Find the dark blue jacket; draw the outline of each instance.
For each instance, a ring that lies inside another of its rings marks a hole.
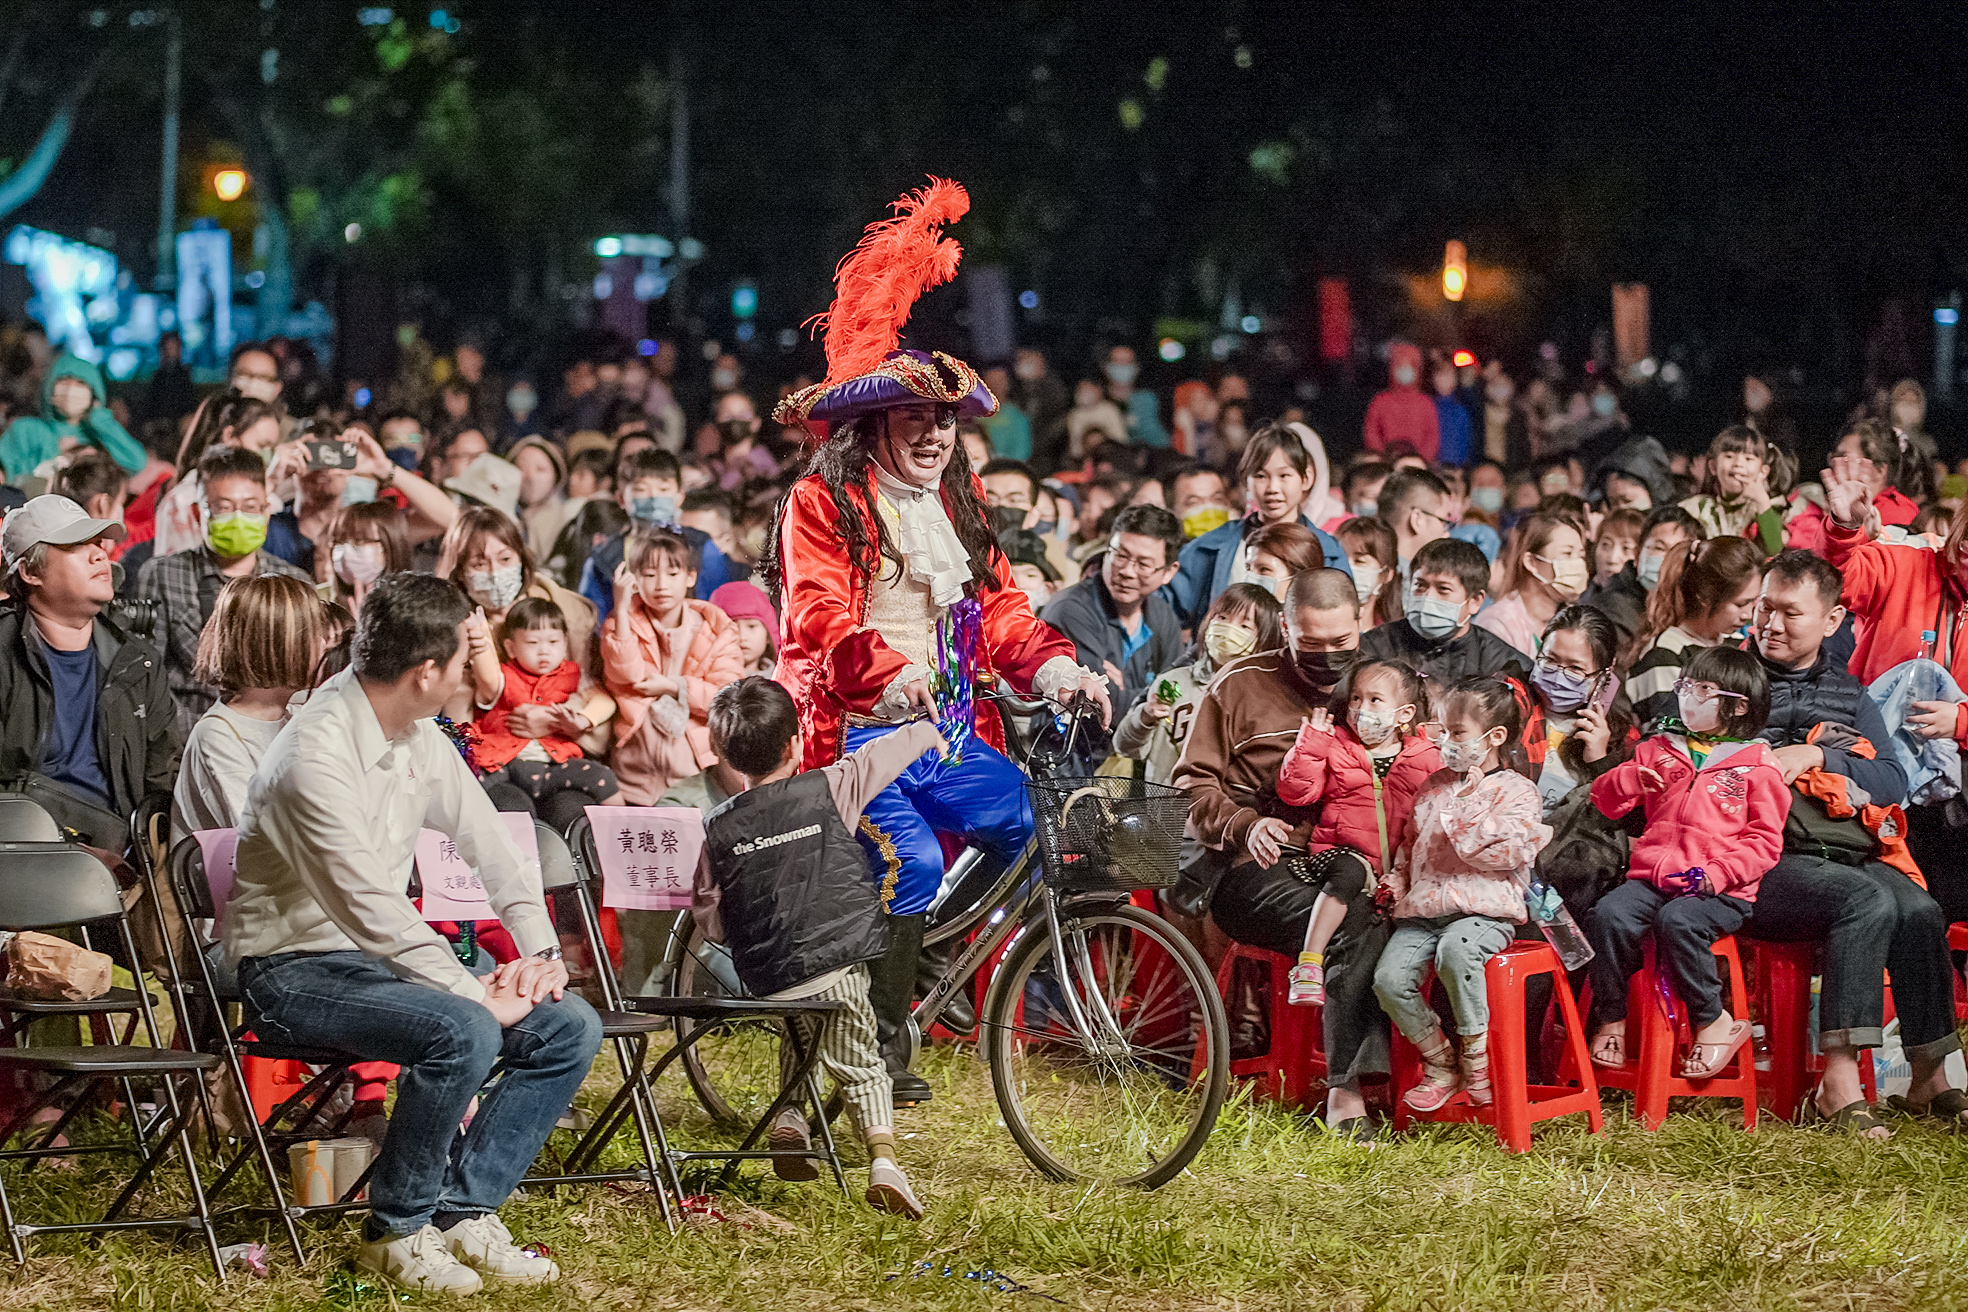
[[[1172,606],[1185,629],[1195,629],[1215,597],[1229,585],[1233,567],[1245,537],[1260,525],[1255,515],[1226,524],[1187,544],[1179,554],[1177,575],[1158,594]],[[1299,522],[1314,532],[1325,555],[1325,565],[1351,575],[1349,559],[1343,545],[1301,515]]]

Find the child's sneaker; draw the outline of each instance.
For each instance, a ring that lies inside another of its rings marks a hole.
[[[775,1151],[809,1151],[811,1147],[810,1129],[804,1112],[797,1107],[784,1108],[775,1120],[768,1134],[768,1147]],[[784,1157],[771,1159],[774,1173],[778,1179],[794,1182],[809,1182],[819,1177],[818,1165],[810,1158]]]
[[[1418,1112],[1428,1113],[1438,1110],[1454,1096],[1461,1088],[1453,1046],[1439,1028],[1428,1045],[1422,1046],[1420,1055],[1423,1065],[1422,1079],[1405,1094],[1403,1100],[1408,1107]]]
[[[1487,1035],[1477,1035],[1464,1038],[1461,1064],[1464,1089],[1473,1105],[1488,1105],[1493,1101],[1487,1053]]]
[[[905,1216],[913,1220],[921,1220],[925,1210],[913,1193],[908,1178],[896,1162],[881,1156],[870,1161],[870,1181],[866,1196],[867,1202],[877,1210]]]
[[[1289,1005],[1308,1006],[1324,1005],[1325,995],[1322,954],[1301,953],[1298,963],[1289,972],[1290,985],[1288,999]]]

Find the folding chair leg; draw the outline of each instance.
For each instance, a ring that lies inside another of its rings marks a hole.
[[[809,1067],[805,1082],[807,1094],[814,1109],[820,1137],[826,1153],[826,1159],[843,1197],[850,1197],[829,1122],[825,1114],[818,1080]]]
[[[163,1082],[163,1091],[170,1104],[172,1119],[172,1136],[185,1171],[196,1220],[203,1237],[216,1275],[221,1285],[226,1283],[224,1264],[217,1242],[208,1200],[203,1188],[189,1136],[191,1117],[183,1108],[174,1080],[167,1076]],[[188,1075],[196,1083],[202,1083],[197,1072]]]
[[[295,1219],[279,1177],[278,1168],[254,1110],[238,1051],[228,1042],[226,1049],[228,1064],[251,1146],[239,1153],[214,1185],[210,1197],[216,1199],[249,1150],[256,1156],[267,1184],[274,1208],[278,1213],[298,1266],[306,1267],[306,1256]],[[215,1127],[213,1143],[219,1142]],[[211,1109],[208,1101],[206,1110],[209,1117]]]

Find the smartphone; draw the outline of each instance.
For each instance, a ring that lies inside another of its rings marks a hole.
[[[1619,692],[1620,681],[1611,669],[1601,671],[1597,678],[1597,685],[1589,701],[1603,714],[1608,713]]]
[[[308,439],[303,442],[307,470],[351,470],[355,467],[357,455],[355,443],[336,439]]]

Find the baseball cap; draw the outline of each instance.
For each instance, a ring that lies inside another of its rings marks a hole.
[[[1035,531],[1023,527],[1008,529],[999,534],[998,541],[1009,562],[1038,568],[1049,582],[1061,582],[1063,575],[1047,556],[1045,539]]]
[[[37,544],[72,546],[106,537],[112,540],[123,540],[126,529],[120,522],[92,518],[77,503],[65,496],[46,493],[7,513],[0,529],[0,557],[4,557],[4,568],[10,571],[25,553]]]

